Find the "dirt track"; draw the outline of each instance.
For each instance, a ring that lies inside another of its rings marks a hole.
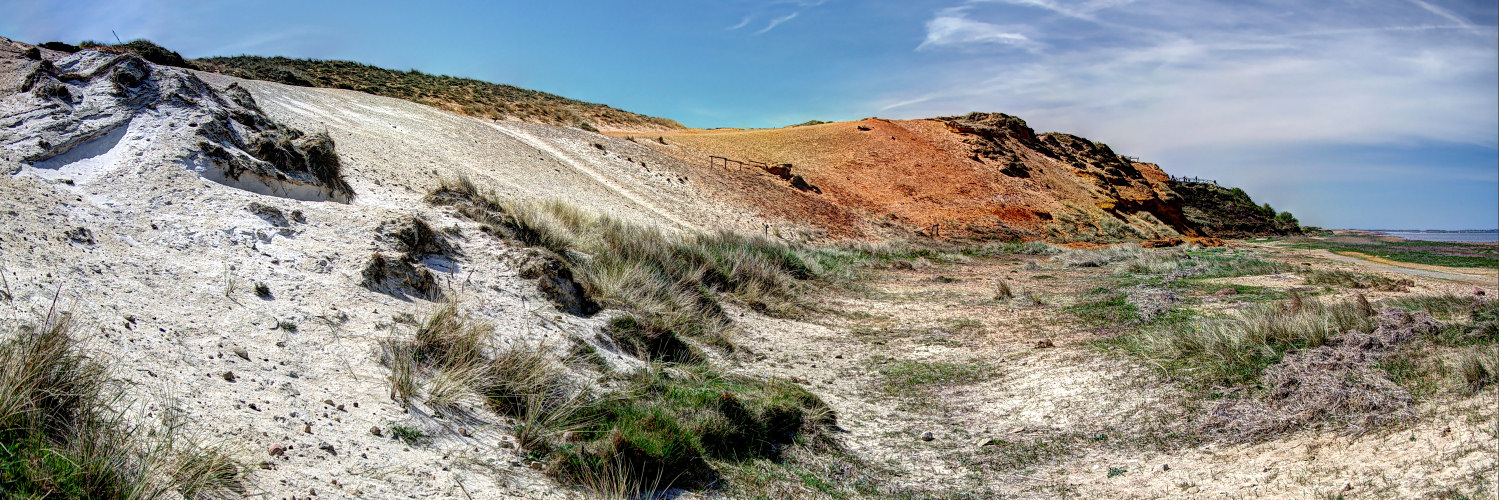
[[[1492,286],[1499,282],[1499,271],[1483,268],[1460,268],[1393,262],[1368,256],[1361,254],[1357,256],[1346,255],[1325,250],[1319,250],[1321,256],[1333,260],[1351,263],[1373,270],[1454,281],[1458,281],[1480,285]]]

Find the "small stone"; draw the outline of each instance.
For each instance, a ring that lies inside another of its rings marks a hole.
[[[279,444],[272,444],[268,449],[268,453],[272,456],[281,456],[285,453],[286,449],[285,445]]]
[[[339,411],[346,412],[345,406],[346,405],[340,404],[335,407]]]
[[[935,439],[934,433],[930,431],[925,431],[919,438],[923,441],[931,441]]]
[[[307,434],[312,434],[312,427],[310,423],[304,423],[304,427],[303,432]]]
[[[1047,348],[1051,348],[1056,347],[1051,339],[1042,339],[1036,343],[1036,349]]]
[[[325,405],[330,406],[335,406],[334,402],[330,399],[326,399],[323,401]]]
[[[378,426],[372,426],[370,429],[370,433],[375,436],[379,437],[383,437],[383,433]]]
[[[246,406],[251,409],[255,411],[260,411],[256,403],[250,403]]]
[[[471,432],[465,427],[459,427],[458,432],[461,436],[466,437],[471,437]],[[566,437],[566,434],[563,435]]]
[[[1171,467],[1167,464],[1162,464],[1161,468],[1163,472],[1171,470]]]
[[[232,371],[227,371],[223,373],[222,377],[224,380],[232,383],[236,381],[236,377]]]
[[[981,439],[976,442],[976,446],[980,448],[996,445],[1000,443],[997,439],[989,438],[984,438],[986,439]]]
[[[249,361],[250,359],[249,354],[246,348],[237,346],[233,349],[233,353],[244,360]]]
[[[334,455],[337,455],[337,453],[334,446],[327,442],[323,440],[318,446],[318,448],[327,452]]]

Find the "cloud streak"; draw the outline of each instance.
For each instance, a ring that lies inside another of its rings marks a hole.
[[[1015,5],[1040,6],[1046,12],[1070,12],[1070,19],[1122,4],[1097,2],[1079,6],[1060,5],[1047,0],[1011,0],[999,11],[939,11],[926,24],[926,37],[916,50],[933,51],[979,46],[1015,46],[1027,51],[980,51],[956,64],[947,64],[928,80],[956,83],[892,95],[877,107],[908,116],[927,116],[979,109],[1012,111],[1051,128],[1097,134],[1141,153],[1181,147],[1327,141],[1365,143],[1429,140],[1494,145],[1499,101],[1492,90],[1499,85],[1495,29],[1470,25],[1432,26],[1389,25],[1373,20],[1330,21],[1331,14],[1309,10],[1285,16],[1228,5],[1182,12],[1168,2],[1144,2],[1129,15],[1110,14],[1147,31],[1127,33],[1102,28],[1077,34],[1075,21],[1064,30],[1053,22],[1034,18],[1030,33],[1021,34],[981,20],[985,16],[1016,21]],[[1478,30],[1482,37],[1451,37],[1454,31]],[[1255,25],[1231,28],[1234,19],[1259,21]],[[1410,13],[1432,10],[1416,0]]]
[[[1041,45],[1015,29],[993,24],[967,19],[960,14],[936,17],[926,23],[927,33],[923,42],[918,46],[916,50],[945,46],[955,46],[981,44],[986,45],[1005,45],[1031,51],[1038,50]]]
[[[774,29],[778,26],[799,16],[800,12],[792,12],[792,13],[773,19],[763,28],[753,33],[755,35],[761,35]]]

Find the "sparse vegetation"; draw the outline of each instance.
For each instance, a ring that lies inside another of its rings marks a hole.
[[[272,297],[272,293],[269,287],[266,283],[262,282],[257,282],[254,286],[254,292],[258,297],[268,299]]]
[[[1353,289],[1374,289],[1383,291],[1402,292],[1415,283],[1408,279],[1393,279],[1374,274],[1335,270],[1316,270],[1304,273],[1306,284],[1313,285],[1340,286]]]
[[[994,301],[1005,301],[1015,297],[1014,291],[1008,281],[1002,279],[995,285]]]
[[[997,376],[998,372],[995,367],[981,360],[976,359],[960,362],[897,361],[886,359],[878,371],[883,380],[883,389],[889,395],[901,398],[904,405],[916,408],[930,407],[939,404],[940,397],[936,392],[946,388],[973,384],[985,381]]]
[[[773,316],[792,316],[805,308],[796,297],[799,283],[810,280],[834,280],[853,263],[902,259],[918,254],[910,249],[867,245],[835,250],[802,248],[756,235],[726,233],[677,235],[555,202],[536,204],[506,204],[483,192],[469,180],[462,178],[446,181],[427,198],[430,203],[454,206],[462,214],[486,225],[488,231],[526,245],[542,247],[563,258],[590,297],[631,311],[633,318],[615,323],[615,330],[628,337],[633,336],[680,351],[673,338],[696,338],[715,345],[725,346],[721,336],[728,323],[717,303],[719,295]]]
[[[1284,303],[1255,304],[1239,311],[1188,323],[1176,323],[1144,328],[1118,339],[1121,346],[1175,372],[1189,373],[1215,384],[1234,385],[1254,382],[1265,367],[1278,362],[1287,349],[1317,347],[1326,343],[1329,337],[1350,330],[1368,332],[1374,329],[1373,309],[1357,301],[1328,304],[1316,299],[1307,299],[1297,296]]]
[[[415,446],[424,444],[430,437],[426,432],[416,428],[399,424],[395,424],[390,427],[390,434],[392,438],[397,439],[409,445]]]
[[[517,441],[551,473],[572,483],[633,489],[644,487],[648,478],[664,478],[664,484],[703,486],[717,475],[709,461],[772,457],[784,446],[834,420],[831,413],[816,397],[788,382],[760,380],[721,374],[705,364],[679,366],[659,365],[623,377],[622,388],[602,394],[572,383],[548,346],[524,344],[492,349],[492,325],[462,314],[452,302],[441,305],[409,338],[384,341],[382,359],[392,370],[393,395],[406,402],[417,401],[426,387],[426,403],[439,408],[453,407],[460,397],[441,395],[438,383],[465,388],[468,394],[478,394],[488,408],[513,419]],[[622,477],[634,483],[620,486]]]
[[[489,119],[513,119],[563,126],[577,126],[585,130],[602,125],[671,129],[682,128],[680,124],[670,120],[641,115],[598,104],[588,103],[541,92],[465,78],[427,74],[416,70],[398,71],[352,62],[241,55],[232,57],[216,57],[194,60],[190,62],[204,70],[243,78],[272,81],[296,86],[346,89],[411,101],[462,114]]]
[[[244,468],[220,448],[202,445],[187,435],[175,411],[164,415],[160,424],[133,422],[115,405],[121,397],[107,381],[104,366],[80,354],[69,314],[53,310],[37,325],[11,325],[0,335],[0,491],[11,498],[66,498],[133,499],[180,495],[186,498],[243,493]]]

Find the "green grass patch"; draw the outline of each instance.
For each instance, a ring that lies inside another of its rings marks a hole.
[[[1336,252],[1341,251],[1358,252],[1393,261],[1453,267],[1492,268],[1499,267],[1499,246],[1452,242],[1437,242],[1415,241],[1388,242],[1370,238],[1341,237],[1337,240],[1329,239],[1310,239],[1290,240],[1284,245],[1290,248],[1307,249],[1324,249]]]
[[[1279,361],[1286,350],[1322,346],[1330,336],[1350,330],[1372,331],[1374,327],[1373,310],[1355,301],[1327,304],[1317,300],[1293,297],[1292,301],[1251,305],[1241,310],[1188,321],[1175,321],[1139,328],[1103,342],[1105,346],[1121,349],[1144,358],[1171,373],[1194,377],[1208,384],[1230,386],[1255,383],[1264,368]]]
[[[1306,283],[1310,285],[1337,286],[1354,289],[1374,289],[1384,291],[1404,291],[1410,286],[1414,286],[1414,282],[1408,279],[1393,279],[1374,274],[1339,270],[1315,270],[1302,273]]]
[[[718,475],[708,465],[708,459],[734,461],[773,457],[810,429],[835,422],[833,414],[819,399],[794,384],[781,380],[762,380],[722,374],[701,366],[657,367],[634,374],[621,392],[601,397],[577,412],[579,424],[573,431],[574,441],[552,443],[547,451],[553,457],[547,467],[563,477],[581,477],[622,457],[633,464],[633,470],[645,477],[662,476],[679,485],[705,485]]]

